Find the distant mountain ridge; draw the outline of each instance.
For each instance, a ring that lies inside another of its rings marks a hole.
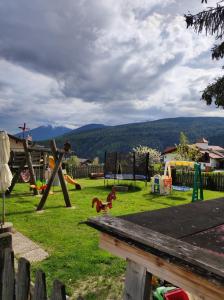
[[[162,151],[167,147],[178,143],[180,132],[183,131],[188,137],[190,142],[193,143],[200,138],[204,137],[208,139],[210,144],[224,146],[224,118],[218,117],[180,117],[144,122],[113,126],[106,126],[94,129],[82,131],[73,130],[65,134],[61,137],[56,138],[57,144],[62,146],[65,140],[70,141],[72,148],[78,156],[92,158],[98,155],[103,160],[105,151],[115,151],[128,152],[138,145],[146,145],[150,147],[158,149]]]
[[[37,141],[41,141],[57,137],[58,136],[60,136],[71,131],[71,129],[66,127],[60,126],[52,127],[54,126],[48,125],[46,126],[40,126],[38,127],[25,132],[25,137],[27,137],[27,135],[31,135],[33,140]],[[15,136],[22,138],[23,136],[22,132],[15,134]]]
[[[99,129],[108,127],[110,127],[103,124],[98,124],[92,123],[94,124],[88,124],[80,127],[73,130],[72,131],[72,132],[76,132],[76,133],[80,132],[89,131],[97,129]]]
[[[42,141],[46,140],[60,136],[62,136],[67,133],[72,132],[76,132],[76,133],[80,132],[89,131],[102,128],[106,128],[107,126],[103,124],[98,124],[92,123],[94,124],[88,124],[80,127],[73,130],[69,128],[61,126],[50,126],[52,125],[40,126],[38,127],[25,132],[24,136],[26,137],[31,134],[33,140],[36,141]],[[21,138],[23,137],[23,133],[21,132],[14,135]]]

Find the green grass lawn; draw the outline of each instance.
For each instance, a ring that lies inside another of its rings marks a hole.
[[[40,198],[31,194],[28,184],[17,184],[11,196],[6,202],[7,216],[7,221],[13,222],[15,229],[19,231],[27,236],[47,250],[50,255],[45,261],[33,265],[33,270],[40,268],[46,272],[48,282],[52,282],[55,277],[59,279],[66,284],[67,292],[75,298],[80,293],[85,296],[85,299],[120,299],[121,295],[124,271],[125,269],[125,262],[98,248],[98,232],[83,224],[78,224],[88,218],[97,214],[91,207],[91,199],[96,196],[102,199],[105,199],[109,191],[103,187],[103,180],[95,180],[83,179],[79,181],[83,189],[79,191],[74,190],[73,186],[69,185],[69,192],[74,209],[68,209],[64,207],[63,195],[58,187],[53,195],[50,195],[46,202],[45,209],[42,213],[36,213],[35,210]],[[149,187],[145,187],[144,183],[138,182],[136,191],[128,192],[121,192],[117,193],[117,199],[114,203],[110,214],[115,216],[148,210],[153,210],[191,202],[191,191],[187,192],[174,192],[169,196],[157,196],[149,193]],[[215,198],[222,197],[223,193],[211,191],[204,191],[205,200]]]

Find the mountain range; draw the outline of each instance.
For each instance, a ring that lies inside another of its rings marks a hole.
[[[31,130],[27,131],[24,133],[24,137],[26,137],[29,135],[31,135],[33,140],[36,141],[42,141],[57,137],[58,136],[60,136],[70,132],[72,129],[66,127],[60,126],[54,126],[49,125],[45,126],[40,126]],[[88,124],[73,130],[73,132],[76,132],[89,131],[94,129],[103,128],[106,126],[102,124]],[[14,135],[21,138],[23,137],[23,133],[21,132]]]
[[[166,147],[178,144],[180,132],[183,131],[187,136],[190,143],[194,143],[199,139],[203,137],[209,140],[209,144],[224,146],[224,118],[218,117],[180,117],[178,118],[171,118],[145,122],[128,124],[113,126],[108,126],[101,124],[88,124],[73,130],[63,127],[41,126],[30,131],[29,134],[32,134],[33,140],[40,141],[44,144],[48,144],[48,139],[55,138],[58,146],[62,148],[65,141],[69,141],[76,155],[83,158],[93,158],[97,156],[103,161],[105,151],[114,151],[127,152],[131,151],[133,147],[140,145],[145,145],[163,151]]]
[[[140,145],[145,145],[162,151],[167,147],[178,143],[181,130],[187,135],[189,142],[193,143],[202,137],[203,137],[209,140],[209,144],[224,146],[224,118],[218,117],[179,117],[146,122],[112,126],[102,126],[94,129],[80,130],[75,129],[55,139],[59,146],[63,146],[64,141],[67,140],[71,143],[72,148],[79,157],[83,157],[92,158],[98,156],[102,162],[105,151],[116,151],[127,152],[131,151],[133,147]]]

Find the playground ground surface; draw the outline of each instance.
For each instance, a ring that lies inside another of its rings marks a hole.
[[[65,208],[64,205],[63,195],[60,188],[54,188],[54,195],[50,195],[47,201],[43,212],[39,213],[35,212],[35,210],[40,198],[31,194],[28,184],[17,184],[10,198],[6,200],[7,221],[13,222],[14,228],[38,244],[49,253],[49,257],[40,263],[33,263],[33,270],[40,268],[46,272],[47,280],[50,284],[54,278],[57,278],[66,284],[68,294],[74,296],[70,299],[76,299],[80,293],[87,300],[92,300],[121,299],[125,267],[125,262],[98,248],[98,233],[84,224],[79,224],[88,218],[97,215],[96,211],[91,206],[91,198],[96,197],[105,200],[109,190],[104,188],[103,184],[103,180],[96,180],[82,179],[78,181],[82,185],[82,190],[76,191],[72,185],[68,186],[73,208]],[[109,214],[115,216],[133,213],[148,210],[153,210],[171,206],[189,203],[191,200],[191,191],[185,192],[174,191],[170,196],[159,196],[150,194],[149,183],[146,188],[144,182],[138,182],[136,190],[129,192],[121,192],[117,193],[117,200],[113,202],[113,207]],[[207,200],[222,197],[224,193],[206,190],[203,197]]]

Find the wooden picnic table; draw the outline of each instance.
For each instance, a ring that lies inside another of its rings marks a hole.
[[[203,201],[156,210],[137,213],[124,216],[114,217],[107,215],[88,219],[86,224],[100,231],[100,241],[99,246],[115,255],[123,258],[127,260],[127,264],[124,293],[124,299],[135,300],[145,300],[150,298],[151,290],[151,278],[152,274],[169,282],[178,287],[182,288],[200,299],[207,300],[224,300],[224,198]]]

